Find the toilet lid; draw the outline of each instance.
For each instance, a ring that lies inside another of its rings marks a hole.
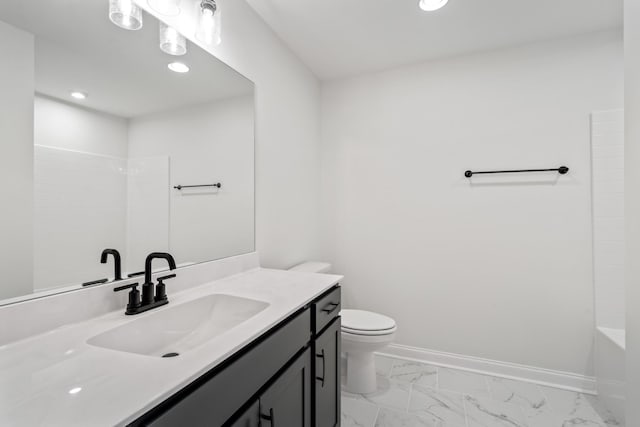
[[[385,331],[393,329],[396,327],[395,321],[391,318],[380,314],[361,310],[348,310],[346,309],[341,311],[342,321],[342,328],[347,330],[358,331]]]

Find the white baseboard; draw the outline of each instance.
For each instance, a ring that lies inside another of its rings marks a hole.
[[[571,373],[486,359],[425,349],[394,344],[387,347],[377,354],[408,360],[426,363],[432,365],[464,370],[487,375],[516,380],[589,394],[596,394],[596,378]]]

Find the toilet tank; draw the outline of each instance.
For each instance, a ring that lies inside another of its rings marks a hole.
[[[331,264],[327,263],[314,261],[306,262],[295,266],[289,269],[289,271],[303,272],[312,273],[329,273],[331,269]]]

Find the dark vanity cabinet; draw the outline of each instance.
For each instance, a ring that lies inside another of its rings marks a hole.
[[[314,427],[335,427],[340,425],[340,385],[341,381],[340,360],[341,324],[340,317],[337,317],[322,333],[314,342],[315,366],[314,399],[314,415],[315,422]]]
[[[313,389],[314,427],[334,427],[340,425],[340,396],[341,374],[340,365],[341,339],[341,319],[338,315],[341,308],[340,288],[335,288],[313,304],[313,331],[312,352],[314,356],[314,385]]]
[[[240,415],[235,417],[235,421],[230,421],[229,427],[311,427],[311,408],[310,383],[312,378],[310,358],[310,350],[308,349],[298,357],[292,365],[286,368],[258,398],[246,411],[242,411]]]
[[[336,286],[263,335],[226,361],[201,377],[130,425],[161,427],[175,426],[240,427],[334,427],[340,425],[340,288]]]
[[[260,405],[258,401],[254,401],[251,405],[247,410],[241,413],[234,422],[230,424],[230,427],[260,427]]]
[[[261,426],[278,427],[311,427],[311,383],[312,377],[310,353],[308,348],[298,359],[279,376],[275,380],[264,393],[260,395],[259,402]]]

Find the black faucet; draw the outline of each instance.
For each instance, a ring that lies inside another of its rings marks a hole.
[[[102,252],[101,259],[101,263],[106,265],[108,256],[112,255],[114,259],[114,265],[115,263],[114,270],[115,270],[114,275],[114,281],[122,280],[121,263],[121,255],[117,250],[113,249],[106,249]]]
[[[169,253],[152,253],[147,256],[145,263],[145,281],[142,286],[142,297],[137,289],[138,283],[118,287],[113,290],[116,292],[131,288],[129,295],[129,302],[125,314],[129,315],[133,315],[141,313],[169,303],[166,294],[166,287],[163,281],[176,277],[176,275],[172,274],[158,278],[158,282],[157,289],[152,279],[152,264],[154,259],[165,259],[169,265],[171,271],[177,268],[174,258]]]
[[[154,302],[155,296],[155,286],[152,279],[152,264],[154,259],[164,259],[168,262],[170,270],[176,270],[176,264],[173,256],[168,253],[155,252],[148,255],[145,261],[145,280],[142,286],[142,305],[150,304]]]

